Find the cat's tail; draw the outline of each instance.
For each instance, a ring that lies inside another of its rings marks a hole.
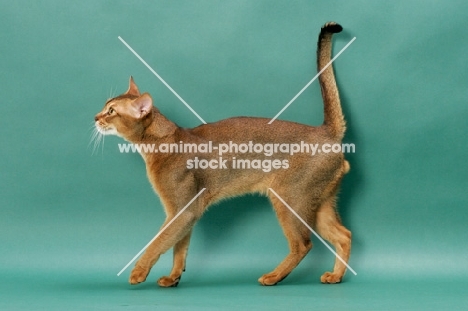
[[[324,103],[324,122],[323,126],[327,128],[328,132],[334,137],[341,140],[343,138],[346,127],[346,125],[342,111],[338,90],[334,74],[332,65],[329,65],[319,77],[322,95]],[[320,72],[331,60],[332,48],[332,34],[341,32],[343,28],[338,24],[334,22],[327,22],[322,28],[318,39],[317,60],[318,71]]]

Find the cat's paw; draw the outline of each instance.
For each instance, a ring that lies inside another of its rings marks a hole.
[[[162,276],[157,282],[159,286],[164,287],[177,287],[181,278],[180,276],[176,278],[175,279],[168,276]]]
[[[333,284],[340,283],[342,278],[342,276],[331,272],[325,272],[321,277],[321,282],[327,284]]]
[[[280,279],[276,273],[269,273],[264,275],[258,279],[258,282],[262,285],[267,286],[271,286],[275,285],[283,279]]]
[[[149,270],[147,269],[145,269],[139,266],[135,266],[131,273],[130,278],[129,280],[130,284],[134,285],[145,281],[148,274],[149,274]]]

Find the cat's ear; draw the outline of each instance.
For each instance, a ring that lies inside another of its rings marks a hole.
[[[140,96],[140,93],[137,86],[134,81],[132,76],[130,76],[129,83],[129,87],[125,94],[128,95]]]
[[[142,118],[148,114],[152,109],[153,108],[152,104],[152,100],[151,96],[147,93],[145,93],[136,99],[132,102],[130,107],[129,112],[131,116],[138,119]]]

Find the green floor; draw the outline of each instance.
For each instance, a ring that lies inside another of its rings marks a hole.
[[[255,283],[255,273],[241,271],[211,271],[207,274],[187,272],[183,280],[177,288],[159,288],[153,280],[134,287],[127,284],[123,278],[117,278],[112,271],[101,271],[94,273],[87,271],[68,272],[55,270],[38,272],[25,270],[21,271],[1,273],[0,297],[0,310],[189,310],[334,310],[338,309],[347,310],[463,310],[468,303],[468,282],[464,280],[431,279],[423,278],[408,280],[388,279],[368,277],[364,278],[348,276],[344,283],[337,285],[323,285],[315,280],[297,275],[293,275],[281,284],[273,287],[263,287]]]

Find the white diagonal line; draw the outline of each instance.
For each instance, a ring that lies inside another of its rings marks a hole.
[[[202,123],[207,124],[194,110],[190,105],[186,103],[186,102],[178,93],[174,91],[170,85],[166,83],[166,81],[154,70],[149,66],[143,58],[141,58],[139,54],[133,50],[131,46],[127,44],[125,40],[118,36],[118,38],[135,56],[153,73],[170,91],[199,119]]]
[[[273,123],[295,100],[320,76],[344,51],[353,43],[356,38],[355,36],[336,56],[332,58],[320,72],[315,75],[313,79],[309,82],[300,90],[298,94],[293,97],[281,110],[275,117],[271,119],[268,123],[269,124]]]
[[[139,253],[134,256],[132,260],[125,265],[125,267],[116,275],[118,276],[127,269],[129,265],[133,262],[143,253],[145,249],[149,247],[149,245],[155,241],[173,222],[196,200],[197,196],[198,198],[202,193],[202,192],[206,190],[206,188],[203,188],[195,197],[191,199],[189,203],[183,208],[165,225],[156,235],[150,242],[146,244],[146,245]]]
[[[305,226],[323,243],[340,261],[355,275],[357,275],[357,273],[339,256],[316,232],[298,215],[281,197],[271,188],[268,189],[288,208]]]

